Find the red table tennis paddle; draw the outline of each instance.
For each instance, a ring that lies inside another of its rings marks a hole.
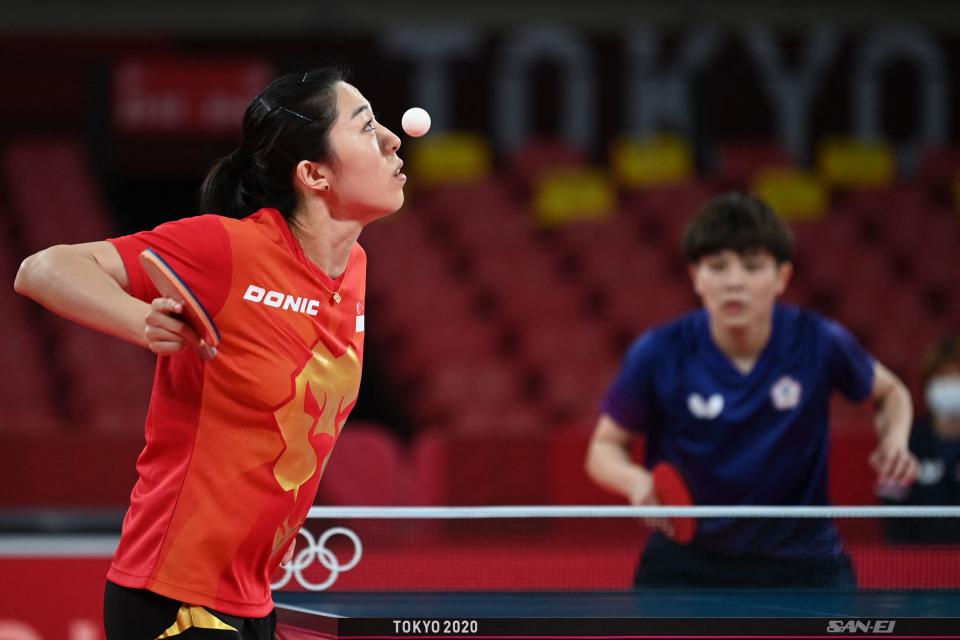
[[[161,258],[153,249],[147,249],[140,253],[140,261],[147,275],[156,287],[161,296],[181,302],[183,319],[197,334],[202,340],[197,346],[203,360],[214,359],[221,339],[218,330],[212,319],[190,288],[168,263]]]
[[[690,491],[683,477],[675,467],[665,462],[659,462],[652,470],[654,490],[658,500],[663,506],[693,506],[694,502]],[[696,530],[696,519],[688,517],[670,518],[673,530],[671,539],[680,544],[687,544],[692,541]]]

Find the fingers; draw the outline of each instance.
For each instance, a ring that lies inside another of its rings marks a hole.
[[[906,448],[890,448],[880,447],[871,455],[869,460],[871,465],[877,473],[881,481],[901,485],[909,485],[915,481],[919,470],[919,465],[915,457]]]
[[[666,518],[643,518],[644,524],[653,530],[660,532],[669,537],[672,537],[674,532],[672,522]]]
[[[151,309],[162,313],[171,314],[173,313],[178,314],[182,312],[182,305],[179,301],[169,298],[160,297],[153,300],[151,304]]]
[[[645,474],[642,478],[636,485],[630,499],[631,504],[635,506],[661,506],[653,485],[652,478],[649,474]],[[671,520],[667,518],[659,518],[650,517],[641,519],[644,525],[655,531],[661,532],[669,537],[673,535],[673,526]]]
[[[185,323],[175,316],[183,311],[181,302],[168,298],[156,298],[151,304],[150,308],[145,317],[145,334],[148,346],[153,352],[162,355],[173,353],[185,347],[198,344],[200,340],[196,333]]]
[[[919,465],[916,459],[913,455],[906,451],[901,450],[897,452],[892,461],[888,466],[888,477],[896,483],[905,485],[913,483],[916,479],[919,469]]]
[[[892,457],[889,451],[882,447],[880,447],[873,452],[869,458],[869,462],[871,466],[877,474],[878,478],[884,481],[889,481],[889,471],[892,461]]]

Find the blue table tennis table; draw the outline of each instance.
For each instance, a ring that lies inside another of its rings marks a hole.
[[[960,591],[924,590],[890,591],[760,590],[660,590],[649,591],[555,592],[409,592],[395,593],[369,592],[275,593],[279,622],[288,629],[312,630],[317,638],[427,638],[452,637],[601,638],[757,636],[799,637],[851,635],[874,637],[960,637]]]

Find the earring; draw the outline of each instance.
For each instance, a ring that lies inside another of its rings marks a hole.
[[[320,189],[323,191],[329,191],[330,188],[329,185],[325,185]]]

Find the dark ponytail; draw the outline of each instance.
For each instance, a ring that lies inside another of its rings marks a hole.
[[[202,212],[215,212],[230,216],[246,208],[245,202],[241,195],[241,171],[238,167],[239,163],[239,151],[236,150],[229,155],[218,159],[208,172],[200,190],[200,207]]]
[[[288,74],[275,79],[248,107],[244,115],[241,144],[234,152],[216,161],[208,173],[200,190],[200,210],[205,213],[217,213],[232,217],[242,217],[265,207],[277,208],[288,220],[297,206],[298,196],[293,186],[292,173],[297,163],[306,159],[321,162],[334,160],[328,134],[337,117],[337,84],[347,78],[347,72],[341,67],[326,67],[305,73]]]

